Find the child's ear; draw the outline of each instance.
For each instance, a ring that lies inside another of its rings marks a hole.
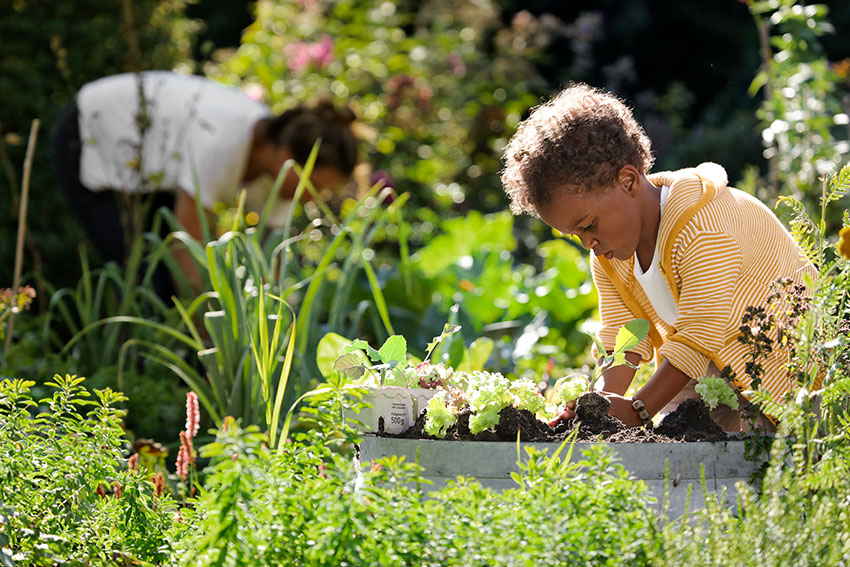
[[[640,177],[636,168],[631,165],[626,165],[621,168],[618,173],[618,183],[628,195],[635,195],[640,185]]]

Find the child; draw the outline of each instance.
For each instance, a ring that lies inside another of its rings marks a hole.
[[[726,172],[717,164],[703,164],[693,169],[649,174],[654,161],[647,135],[621,100],[609,93],[584,85],[573,85],[537,108],[520,126],[505,150],[502,181],[514,212],[534,215],[562,233],[576,235],[591,253],[592,274],[599,294],[600,341],[612,351],[618,328],[636,317],[651,321],[650,333],[626,358],[633,364],[648,362],[655,351],[657,365],[653,376],[631,399],[624,396],[634,376],[634,369],[624,365],[609,369],[595,386],[611,402],[610,413],[629,426],[637,426],[661,410],[668,411],[684,398],[693,397],[695,380],[731,366],[739,391],[749,387],[752,379],[744,372],[749,348],[738,341],[742,316],[747,306],[763,306],[777,279],[787,278],[804,285],[804,274],[815,274],[797,244],[770,210],[752,196],[727,186]],[[760,387],[779,401],[794,385],[785,367],[789,353],[776,347],[762,363],[764,370]],[[727,432],[746,428],[739,414],[727,410],[725,415],[712,415]]]
[[[156,207],[164,205],[172,208],[177,219],[196,240],[202,237],[195,199],[196,193],[207,211],[220,201],[232,206],[243,186],[250,184],[247,196],[248,203],[261,210],[276,175],[289,158],[303,165],[318,138],[322,141],[311,180],[317,189],[338,187],[348,180],[357,162],[357,140],[351,128],[355,115],[349,108],[336,108],[329,102],[297,107],[273,117],[267,106],[253,100],[238,88],[221,85],[205,78],[160,71],[114,75],[84,85],[76,97],[63,112],[54,128],[51,146],[53,165],[60,187],[103,259],[123,263],[127,250],[120,198],[129,194],[148,194]],[[282,217],[299,181],[292,169],[282,184],[276,217]],[[187,251],[175,252],[182,269],[197,286],[197,274]]]

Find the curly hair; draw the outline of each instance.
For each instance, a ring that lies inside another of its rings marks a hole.
[[[512,212],[539,216],[538,210],[551,202],[555,191],[567,187],[575,193],[607,188],[613,184],[620,169],[626,165],[633,165],[646,175],[654,163],[649,138],[623,101],[609,92],[582,84],[573,84],[548,101],[534,108],[528,118],[522,122],[506,147],[503,157],[504,167],[501,173],[501,180],[507,195],[510,199]]]

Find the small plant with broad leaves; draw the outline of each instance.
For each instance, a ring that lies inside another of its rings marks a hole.
[[[345,373],[351,380],[359,380],[363,385],[415,387],[424,382],[433,386],[449,376],[444,365],[432,365],[429,360],[436,347],[448,337],[460,330],[460,326],[447,323],[439,336],[435,337],[428,345],[424,361],[418,362],[407,351],[407,341],[403,336],[397,335],[390,336],[379,349],[375,349],[362,339],[355,340],[345,347],[345,352],[336,359],[333,366],[334,370]]]
[[[572,374],[558,379],[548,393],[547,398],[550,408],[550,412],[554,414],[554,419],[550,420],[550,425],[554,426],[563,419],[567,419],[571,416],[564,406],[575,401],[583,394],[589,391],[606,370],[615,366],[624,365],[636,368],[626,357],[626,352],[634,348],[645,338],[649,331],[649,321],[642,319],[634,319],[620,328],[616,337],[614,350],[609,353],[600,340],[594,335],[590,335],[600,356],[590,378],[583,375]]]

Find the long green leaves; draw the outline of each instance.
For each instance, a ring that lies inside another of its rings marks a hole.
[[[184,232],[171,211],[160,210],[154,225],[157,233],[164,223],[174,231],[164,238],[150,232],[138,241],[131,258],[135,265],[145,262],[140,284],[136,284],[138,271],[121,272],[116,266],[82,281],[73,303],[61,299],[72,296],[69,290],[55,297],[55,311],[70,321],[73,337],[63,346],[63,355],[83,345],[96,355],[104,343],[98,335],[107,334],[116,353],[121,340],[126,341],[118,358],[119,367],[128,364],[131,353],[155,362],[176,375],[198,394],[201,402],[219,426],[226,415],[242,419],[243,423],[268,427],[272,447],[278,446],[282,410],[313,389],[321,377],[315,367],[314,347],[327,329],[341,331],[348,320],[369,321],[375,327],[368,332],[377,336],[394,333],[389,310],[378,279],[365,251],[384,225],[399,216],[406,195],[387,206],[382,205],[389,192],[376,185],[358,203],[348,203],[340,220],[309,183],[317,154],[317,145],[302,168],[290,162],[282,168],[256,228],[245,228],[242,218],[243,193],[230,231],[203,245]],[[171,308],[147,289],[156,265],[168,265],[182,291],[188,289],[171,252],[175,244],[188,250],[210,290],[189,301],[175,297]],[[302,219],[294,216],[297,205],[290,206],[283,230],[273,229],[267,221],[283,180],[293,167],[300,177],[293,200],[296,204],[307,190],[324,216],[302,226]],[[131,298],[146,297],[157,307],[152,316],[130,308],[111,312],[103,305],[112,288],[127,290],[117,295],[116,305],[132,306]],[[351,298],[363,269],[372,301]]]

